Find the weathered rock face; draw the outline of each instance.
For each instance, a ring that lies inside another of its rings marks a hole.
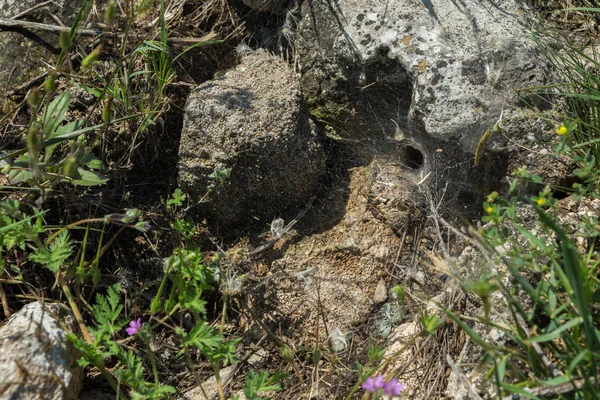
[[[497,120],[503,107],[507,106],[515,97],[511,91],[544,80],[545,65],[538,56],[529,29],[525,24],[523,7],[518,1],[504,1],[501,5],[472,1],[457,3],[452,1],[426,2],[402,1],[392,2],[353,0],[342,2],[334,9],[327,0],[316,0],[305,5],[304,18],[299,27],[299,58],[308,95],[321,95],[342,106],[348,107],[334,97],[329,88],[351,86],[356,80],[358,89],[363,91],[370,88],[395,92],[398,105],[403,106],[390,111],[398,112],[397,119],[407,118],[410,137],[416,137],[420,133],[438,139],[459,139],[463,148],[472,151],[484,131]],[[377,63],[387,63],[387,68],[379,68],[379,75],[369,77],[368,72]],[[388,119],[380,118],[383,127],[393,127]],[[402,79],[400,71],[412,79],[412,83]],[[374,106],[375,113],[382,111]]]
[[[58,45],[58,37],[55,33],[35,32],[38,39],[35,41],[18,32],[0,31],[0,90],[10,90],[27,82],[32,78],[48,69],[48,61],[55,57],[50,49],[60,49]],[[57,0],[46,6],[27,14],[26,19],[49,24],[57,24],[51,15],[56,15],[66,26],[70,25],[83,1]],[[0,4],[0,18],[10,19],[38,4],[39,0],[25,0],[21,1],[3,0]]]
[[[77,399],[82,386],[83,368],[73,367],[77,357],[74,346],[67,340],[63,325],[72,330],[75,326],[73,317],[57,304],[44,304],[35,302],[27,305],[10,319],[8,323],[0,328],[0,388],[0,399],[31,399],[35,398],[54,399]]]
[[[538,54],[525,21],[526,10],[516,1],[505,1],[500,4],[472,1],[458,3],[450,0],[436,1],[402,1],[351,0],[337,3],[333,8],[329,0],[316,0],[303,3],[302,19],[298,27],[297,58],[302,74],[302,86],[314,116],[329,125],[335,136],[367,143],[372,148],[385,148],[391,138],[407,140],[417,144],[427,168],[432,174],[431,182],[439,182],[443,186],[432,188],[433,192],[441,192],[449,181],[447,200],[459,205],[480,204],[480,193],[493,190],[489,185],[505,175],[508,163],[505,148],[485,155],[476,169],[473,165],[473,156],[480,138],[499,118],[503,110],[518,105],[514,89],[544,83],[546,64]],[[519,131],[504,132],[507,136],[523,134]]]
[[[179,181],[180,187],[196,201],[204,198],[210,200],[202,210],[222,225],[230,227],[250,218],[258,218],[270,223],[286,207],[304,202],[314,195],[318,180],[324,169],[324,155],[303,106],[303,100],[296,74],[281,60],[263,51],[258,51],[245,57],[239,66],[222,77],[202,84],[191,93],[187,104],[180,146]],[[205,196],[215,181],[210,176],[219,165],[232,169],[229,178]]]

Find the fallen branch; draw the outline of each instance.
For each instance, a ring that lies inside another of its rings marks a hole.
[[[0,18],[0,30],[13,30],[24,29],[51,32],[59,34],[64,31],[69,31],[71,27],[48,24],[22,20],[8,19]],[[175,44],[190,45],[215,39],[217,33],[211,32],[199,38],[186,37],[182,38],[178,37],[171,37],[167,38],[167,42],[171,44]],[[81,29],[77,31],[77,34],[83,36],[103,36],[109,38],[115,38],[122,39],[125,35],[114,32],[104,30],[100,28],[95,29]],[[131,34],[131,38],[138,39],[142,37]]]
[[[0,30],[8,28],[13,28],[38,29],[58,33],[65,30],[69,30],[71,28],[61,26],[44,24],[27,21],[23,21],[0,19]],[[49,70],[35,77],[29,81],[7,92],[7,96],[14,96],[27,91],[33,87],[42,83],[49,76]],[[201,38],[181,37],[168,38],[167,41],[172,44],[185,45],[191,45],[202,42],[213,40],[216,36],[215,32],[211,32]],[[95,30],[87,29],[83,29],[77,33],[84,36],[97,36],[104,35],[105,37],[122,39],[123,35],[112,32],[106,32],[99,29]],[[97,38],[92,44],[87,46],[89,48],[95,48],[101,42],[101,38]],[[82,58],[81,54],[75,54],[69,59],[72,63]],[[56,75],[60,76],[61,74],[58,70]]]
[[[25,16],[38,9],[46,6],[56,2],[53,0],[48,0],[41,3],[39,3],[20,13],[16,15],[11,18],[13,20],[17,20],[24,17]]]

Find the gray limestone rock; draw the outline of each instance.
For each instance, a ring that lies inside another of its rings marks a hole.
[[[369,101],[372,113],[379,114],[379,124],[372,125],[372,130],[382,129],[391,137],[397,126],[406,128],[409,136],[421,140],[425,137],[444,140],[457,139],[463,149],[473,152],[481,135],[499,118],[502,109],[515,104],[514,89],[542,82],[545,78],[545,64],[539,56],[524,16],[527,10],[516,0],[507,0],[499,3],[474,1],[456,2],[450,0],[434,1],[408,1],[351,0],[333,3],[328,0],[315,0],[304,5],[303,18],[299,26],[298,58],[303,74],[303,87],[314,103],[322,107],[321,114],[351,114],[358,97],[382,97],[379,92],[388,94],[379,104]],[[344,125],[350,131],[352,125],[364,129],[354,123]]]
[[[202,215],[217,221],[223,226],[232,226],[252,218],[269,222],[288,206],[301,204],[313,196],[324,167],[324,155],[305,110],[299,83],[296,75],[285,62],[263,51],[257,51],[245,57],[240,65],[220,78],[200,84],[190,95],[186,107],[179,154],[179,185],[194,201],[207,200],[201,207]],[[220,185],[210,176],[216,168],[231,168],[230,176]]]
[[[301,70],[302,87],[312,114],[327,130],[328,135],[336,140],[353,141],[374,154],[386,154],[397,144],[407,144],[417,151],[407,152],[396,161],[425,176],[431,172],[429,179],[425,180],[435,198],[442,199],[465,218],[477,218],[485,194],[497,189],[496,185],[506,174],[512,155],[510,149],[498,146],[492,151],[485,151],[477,166],[473,161],[478,142],[487,130],[497,122],[502,114],[519,105],[515,89],[546,83],[547,64],[537,49],[526,20],[528,10],[516,0],[497,2],[463,1],[409,1],[350,0],[342,2],[316,0],[302,3],[302,20],[298,23],[296,60]],[[521,130],[513,125],[511,131],[503,130],[503,134],[509,138],[522,136]]]
[[[34,302],[25,306],[9,320],[7,324],[0,328],[0,399],[77,399],[82,385],[83,369],[74,365],[77,358],[77,353],[73,345],[67,340],[65,329],[74,330],[75,321],[71,314],[58,304],[45,304]]]

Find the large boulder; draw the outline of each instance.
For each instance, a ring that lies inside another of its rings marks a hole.
[[[476,204],[479,210],[482,192],[494,190],[493,184],[505,175],[508,164],[506,149],[483,154],[478,167],[473,166],[473,159],[478,143],[488,128],[498,121],[503,111],[519,105],[515,89],[526,86],[542,84],[546,78],[546,63],[539,54],[526,21],[527,11],[518,1],[509,0],[501,2],[409,1],[350,0],[333,4],[328,0],[315,0],[303,4],[302,13],[303,17],[298,26],[296,57],[302,74],[302,86],[313,115],[333,132],[332,137],[354,140],[377,153],[390,146],[390,140],[409,143],[421,153],[417,157],[434,176],[427,182],[438,182],[431,192],[439,193],[447,189],[446,199],[457,204]],[[522,131],[502,132],[507,135],[522,136]],[[401,159],[397,161],[409,164],[415,159]]]
[[[75,364],[78,356],[75,348],[67,339],[65,329],[74,330],[76,325],[71,313],[58,304],[46,304],[35,302],[25,306],[9,320],[7,324],[0,328],[0,388],[0,399],[77,399],[82,386],[83,369]]]
[[[410,129],[417,129],[429,136],[442,139],[459,138],[463,147],[474,151],[477,142],[485,130],[498,119],[501,110],[515,101],[514,89],[541,82],[545,74],[545,64],[541,59],[524,16],[525,10],[520,2],[511,0],[496,4],[481,2],[458,3],[451,0],[431,2],[359,0],[345,1],[332,8],[328,0],[316,0],[305,4],[304,17],[299,27],[299,61],[302,66],[304,87],[309,96],[316,95],[317,86],[327,100],[334,100],[330,89],[345,84],[347,89],[354,85],[360,91],[379,91],[395,92],[397,107],[387,112],[399,119],[406,118]],[[394,131],[395,126],[390,119],[379,118],[383,126]],[[367,75],[375,64],[387,64],[386,68],[378,68],[378,74]],[[386,112],[375,107],[374,113]],[[354,95],[357,90],[346,91]]]
[[[313,196],[324,167],[324,155],[305,110],[298,78],[292,69],[283,61],[265,51],[258,51],[246,56],[238,67],[219,78],[201,84],[190,94],[186,107],[179,154],[179,185],[196,202],[202,201],[201,214],[215,220],[222,226],[233,226],[251,219],[261,219],[268,223],[287,207],[301,204]],[[214,171],[231,169],[229,177],[218,183]]]

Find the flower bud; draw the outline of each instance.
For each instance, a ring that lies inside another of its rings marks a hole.
[[[48,74],[48,78],[46,80],[44,84],[44,88],[47,94],[53,93],[56,87],[56,73],[57,72],[53,71]]]
[[[115,20],[116,16],[116,6],[114,1],[110,1],[105,11],[104,16],[104,20],[107,25],[110,25]]]
[[[36,86],[36,88],[31,89],[27,97],[27,101],[30,106],[35,109],[37,109],[41,103],[41,95],[39,90]]]
[[[100,44],[89,54],[82,60],[81,65],[82,68],[86,68],[99,59],[102,49],[102,44]]]
[[[140,222],[136,223],[135,228],[136,229],[142,232],[146,232],[152,228],[151,224],[149,222],[145,221],[138,221]]]
[[[60,32],[59,37],[59,44],[62,50],[66,52],[70,49],[72,42],[71,44],[71,39],[69,33],[69,32],[70,31],[64,30]]]

